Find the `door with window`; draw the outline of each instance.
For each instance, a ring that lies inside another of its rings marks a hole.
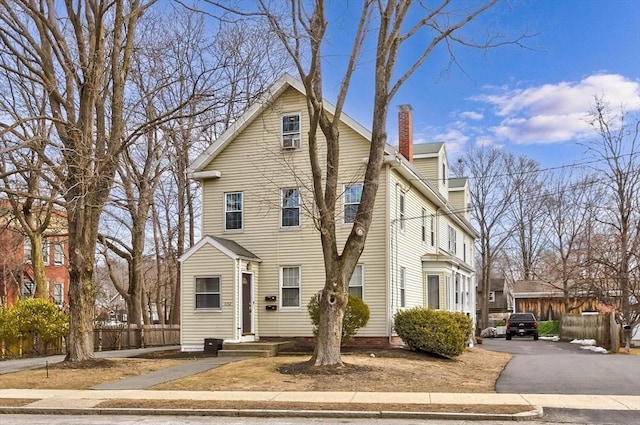
[[[242,273],[242,319],[243,317],[242,332],[243,336],[252,335],[254,334],[253,323],[253,273]]]

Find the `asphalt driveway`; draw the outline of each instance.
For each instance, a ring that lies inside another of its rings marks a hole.
[[[496,384],[496,392],[501,393],[559,394],[613,395],[640,395],[640,356],[620,354],[603,354],[581,349],[579,345],[563,342],[555,342],[544,340],[535,341],[531,338],[515,338],[509,342],[503,338],[484,338],[482,348],[494,351],[513,353],[514,355],[501,374]]]

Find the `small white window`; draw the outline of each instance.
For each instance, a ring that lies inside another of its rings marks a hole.
[[[45,265],[49,265],[50,261],[50,252],[49,254],[50,245],[48,241],[46,240],[42,240],[42,246],[43,264]]]
[[[433,215],[430,218],[430,244],[431,246],[435,246],[435,219]]]
[[[299,188],[286,188],[281,190],[281,225],[283,228],[296,227],[300,227],[300,209]]]
[[[355,219],[359,206],[361,198],[363,187],[362,183],[356,183],[352,184],[346,184],[344,187],[344,224],[354,223]]]
[[[282,116],[282,149],[299,149],[300,147],[301,134],[300,125],[300,114],[290,114]]]
[[[281,306],[283,309],[294,308],[299,308],[301,304],[300,266],[286,266],[280,268]]]
[[[401,193],[399,199],[399,212],[400,226],[400,230],[404,231],[405,227],[405,197],[404,193]]]
[[[22,298],[24,299],[29,298],[33,298],[35,295],[35,286],[34,282],[30,281],[24,281],[23,284]]]
[[[63,266],[64,264],[64,246],[63,242],[58,242],[54,243],[54,265],[57,266]]]
[[[24,263],[31,262],[32,258],[32,248],[30,240],[28,238],[24,238],[24,248],[23,259]]]
[[[348,291],[350,295],[363,299],[364,276],[363,271],[363,265],[358,264],[355,269],[353,273],[349,282]]]
[[[195,298],[195,309],[221,309],[221,298],[220,277],[196,277]]]
[[[64,303],[64,299],[63,284],[61,283],[56,283],[54,284],[53,293],[53,300],[56,305],[61,305]]]
[[[427,275],[428,295],[428,307],[434,309],[440,309],[440,290],[439,275]]]
[[[406,306],[406,270],[403,266],[400,269],[400,307],[403,308]]]
[[[236,192],[232,193],[225,193],[225,230],[241,230],[243,227],[243,192]]]
[[[452,226],[448,226],[448,231],[449,235],[448,240],[448,251],[453,254],[456,254],[457,250],[456,242],[457,234],[456,230]]]
[[[425,208],[422,208],[422,232],[421,236],[422,238],[422,242],[425,242],[426,244],[427,230],[426,231],[427,224],[426,222],[427,218],[427,213]]]
[[[495,302],[495,293],[494,291],[490,291],[489,294],[489,302]]]

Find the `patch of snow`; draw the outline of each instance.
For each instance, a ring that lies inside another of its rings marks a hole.
[[[589,350],[598,353],[606,354],[608,353],[606,349],[601,347],[591,346],[582,346],[579,348]]]
[[[560,339],[559,336],[542,336],[538,338],[542,340],[557,342],[561,340]]]
[[[574,339],[576,340],[572,340],[570,343],[588,346],[595,346],[596,344],[596,340],[594,339],[588,339],[580,340]]]

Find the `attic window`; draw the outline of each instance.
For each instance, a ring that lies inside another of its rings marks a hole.
[[[297,114],[290,114],[282,116],[282,149],[299,149],[300,147],[301,134],[300,127],[300,114],[296,113]]]

